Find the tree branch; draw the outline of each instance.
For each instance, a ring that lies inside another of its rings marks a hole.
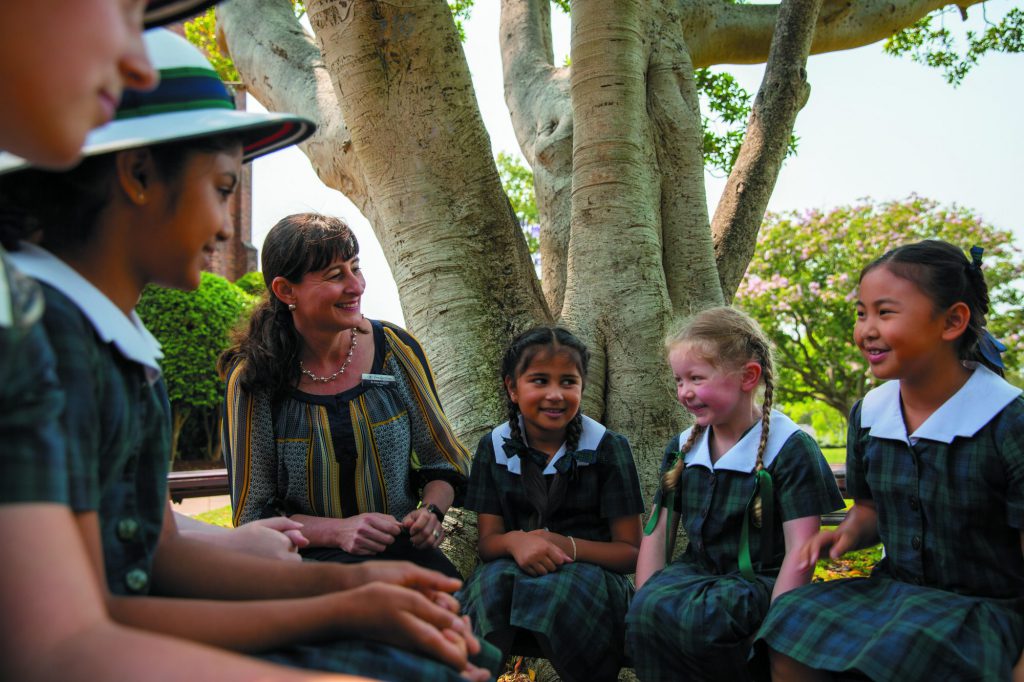
[[[655,147],[661,178],[661,201],[663,258],[666,284],[675,316],[680,317],[692,314],[691,304],[698,301],[705,305],[719,305],[723,303],[708,215],[704,180],[703,133],[697,90],[688,56],[677,21],[670,17],[660,23],[659,38],[653,48],[648,73],[647,104],[654,135],[659,142]]]
[[[768,55],[780,5],[735,4],[722,1],[708,3],[698,0],[682,0],[685,10],[683,25],[695,67],[702,67],[718,64],[747,64],[764,62]],[[956,5],[964,14],[967,8],[984,0],[855,0],[827,0],[821,8],[810,52],[816,54],[855,48],[882,40],[933,11],[949,5]]]
[[[542,285],[549,308],[555,312],[562,307],[565,289],[567,252],[569,235],[573,121],[569,89],[569,69],[553,67],[549,0],[502,0],[499,28],[506,102],[520,148],[533,170],[536,195],[540,218]]]
[[[366,191],[362,168],[355,154],[351,153],[350,139],[329,74],[324,65],[320,50],[298,21],[288,0],[232,0],[217,6],[217,37],[230,54],[248,92],[270,111],[296,113],[312,120],[318,124],[318,132],[301,146],[324,183],[341,191],[372,221],[374,216]]]
[[[744,141],[712,221],[712,230],[719,267],[720,282],[726,299],[731,299],[748,265],[756,243],[756,236],[784,159],[797,114],[807,101],[809,89],[806,79],[806,61],[822,0],[784,0],[779,8],[774,36],[762,83],[753,105]]]

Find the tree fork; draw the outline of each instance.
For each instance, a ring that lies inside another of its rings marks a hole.
[[[798,112],[806,104],[810,88],[806,78],[806,64],[822,0],[784,0],[779,7],[775,30],[762,84],[753,104],[745,138],[712,221],[712,231],[719,268],[719,277],[725,299],[731,300],[754,251],[757,234],[783,162]]]

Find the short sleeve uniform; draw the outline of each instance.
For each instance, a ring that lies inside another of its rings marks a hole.
[[[114,594],[139,595],[150,593],[152,568],[167,498],[167,470],[170,452],[170,406],[158,366],[159,345],[134,313],[127,317],[90,283],[50,253],[27,245],[18,255],[18,263],[28,273],[43,280],[46,299],[44,323],[58,357],[58,376],[69,397],[62,424],[69,438],[68,460],[85,474],[71,494],[78,511],[98,511],[108,587]],[[457,682],[458,672],[431,659],[379,643],[351,638],[322,644],[292,646],[260,657],[277,663],[403,682],[436,681]]]
[[[59,423],[63,400],[56,374],[54,357],[40,320],[43,310],[43,297],[38,285],[20,273],[11,265],[6,254],[0,248],[0,504],[47,502],[65,504],[69,502],[69,475]]]
[[[685,466],[671,506],[688,534],[689,543],[683,555],[650,578],[636,595],[627,617],[627,647],[641,680],[669,679],[679,674],[680,679],[746,679],[747,643],[765,617],[776,578],[786,551],[782,523],[795,519],[827,513],[844,506],[832,472],[813,439],[782,413],[773,410],[763,462],[773,481],[774,509],[770,557],[762,551],[762,530],[752,526],[750,549],[756,580],[742,577],[738,561],[743,520],[755,488],[756,452],[761,439],[761,423],[757,423],[727,452],[712,464],[708,444],[708,431],[701,435],[684,457]],[[673,465],[690,432],[685,431],[667,445],[662,474]],[[659,492],[656,505],[666,504],[664,493]]]
[[[879,516],[879,533],[887,553],[870,578],[841,580],[805,586],[780,598],[759,635],[766,644],[814,668],[833,671],[858,671],[872,679],[1008,679],[1024,643],[1024,562],[1020,540],[1024,519],[1024,401],[1019,390],[983,367],[978,367],[964,386],[909,436],[902,419],[898,382],[890,382],[870,392],[851,412],[847,463],[849,492],[854,498],[874,500]]]
[[[633,588],[628,577],[582,561],[570,563],[545,576],[532,577],[523,572],[512,558],[504,558],[479,565],[459,597],[478,634],[485,637],[512,627],[532,631],[546,638],[559,659],[553,662],[560,675],[570,674],[572,679],[587,679],[611,659],[620,660],[622,652],[623,620]],[[611,541],[610,520],[643,513],[643,502],[631,450],[625,438],[585,416],[583,433],[575,453],[561,449],[545,467],[543,474],[549,482],[555,475],[570,477],[564,499],[545,526],[553,532],[593,541]],[[507,422],[482,438],[476,452],[465,503],[466,509],[502,517],[506,531],[531,529],[531,507],[524,492],[522,478],[523,459],[532,456],[543,462],[547,456],[512,438]]]

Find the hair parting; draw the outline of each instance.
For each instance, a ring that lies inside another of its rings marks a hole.
[[[513,340],[505,352],[501,366],[502,389],[506,395],[508,419],[513,438],[525,442],[519,423],[520,412],[518,406],[511,398],[504,386],[505,379],[514,383],[535,357],[546,351],[552,354],[565,353],[573,359],[585,383],[590,356],[586,345],[565,328],[556,326],[538,326],[525,331]],[[583,431],[582,410],[581,408],[566,427],[566,450],[571,453],[577,449]]]

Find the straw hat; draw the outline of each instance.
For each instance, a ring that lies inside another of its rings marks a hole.
[[[148,29],[170,23],[193,16],[216,4],[219,0],[149,0],[145,13],[145,24]]]
[[[307,119],[289,114],[236,111],[232,96],[202,53],[185,39],[164,29],[154,29],[144,35],[150,57],[161,78],[157,89],[149,91],[126,90],[113,121],[92,131],[88,136],[82,151],[83,156],[92,156],[157,144],[224,134],[239,134],[243,140],[243,162],[302,141],[314,133],[315,125]],[[0,174],[30,167],[28,161],[8,153],[0,152]]]

